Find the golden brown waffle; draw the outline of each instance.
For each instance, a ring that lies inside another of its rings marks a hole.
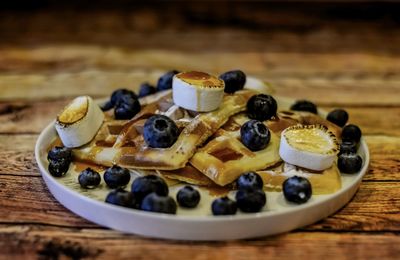
[[[281,191],[283,182],[288,178],[295,176],[299,176],[307,178],[311,182],[312,190],[314,195],[320,195],[333,193],[341,188],[341,179],[340,172],[336,164],[333,164],[332,167],[320,172],[313,172],[307,169],[303,169],[289,164],[283,163],[273,168],[259,171],[257,172],[263,180],[265,188],[269,191]]]
[[[283,182],[288,178],[294,176],[301,176],[307,178],[310,182],[313,188],[313,195],[319,195],[330,194],[338,191],[341,187],[341,181],[340,172],[336,164],[325,170],[320,172],[312,171],[284,163],[285,162],[278,162],[277,164],[262,170],[256,171],[256,173],[260,175],[264,183],[264,189],[268,191],[281,191]],[[215,186],[215,182],[189,164],[183,168],[171,171],[157,171],[161,176],[170,181],[174,180],[199,186],[211,187]]]
[[[166,178],[175,180],[195,185],[202,186],[213,186],[215,185],[214,181],[209,178],[205,175],[189,164],[187,164],[184,168],[168,171],[157,170],[157,173]]]
[[[161,97],[155,101],[142,106],[141,112],[132,119],[121,124],[121,121],[113,120],[106,121],[93,141],[88,145],[74,151],[75,158],[97,164],[108,166],[115,164],[130,168],[160,170],[172,170],[184,167],[199,146],[221,127],[231,116],[245,110],[248,99],[256,93],[250,90],[241,90],[232,95],[225,95],[221,105],[217,110],[206,113],[193,113],[178,107],[173,104],[170,94]],[[152,114],[165,114],[174,120],[181,132],[176,142],[170,147],[165,149],[148,147],[144,141],[142,133],[144,123]]]
[[[271,140],[268,146],[263,150],[254,152],[245,147],[240,140],[240,128],[249,118],[243,113],[231,117],[227,123],[213,135],[212,139],[203,147],[197,151],[190,161],[193,166],[217,184],[223,186],[232,182],[245,172],[260,170],[276,164],[280,161],[279,151],[280,136],[281,132],[287,127],[299,124],[303,124],[307,125],[314,124],[322,124],[329,128],[335,135],[340,136],[340,128],[317,115],[308,112],[288,111],[280,111],[274,119],[263,122],[268,126],[271,131]]]
[[[227,124],[226,124],[213,135],[212,139],[204,147],[200,148],[192,158],[190,162],[194,167],[211,179],[220,186],[224,186],[232,182],[245,172],[264,169],[279,162],[280,158],[278,153],[279,147],[279,138],[275,133],[271,132],[271,141],[265,149],[258,151],[250,151],[240,140],[240,126],[250,119],[244,114],[240,114],[232,117]]]

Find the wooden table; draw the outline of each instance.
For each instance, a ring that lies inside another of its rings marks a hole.
[[[106,10],[79,13],[64,10],[14,13],[0,13],[0,259],[31,258],[53,259],[78,258],[205,259],[310,258],[395,258],[400,256],[400,68],[400,28],[390,14],[376,17],[341,17],[336,20],[333,6],[324,6],[295,13],[296,7],[283,10],[279,7],[264,8],[237,6],[228,13],[220,12],[215,19],[203,18],[208,9],[201,6],[172,8],[162,6],[156,10],[144,7],[126,11]],[[162,71],[170,69],[197,69],[217,74],[232,68],[238,68],[272,83],[279,95],[312,100],[325,110],[340,106],[350,113],[350,121],[360,126],[371,152],[370,167],[358,192],[349,204],[335,214],[315,224],[281,235],[241,241],[211,242],[187,242],[158,240],[123,234],[93,224],[68,211],[52,197],[42,179],[34,158],[34,145],[39,133],[74,96],[85,94],[100,97],[108,96],[116,87],[136,88],[143,81],[154,81]]]

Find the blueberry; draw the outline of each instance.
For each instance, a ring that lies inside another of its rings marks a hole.
[[[352,141],[356,143],[357,144],[359,143],[362,133],[359,127],[355,125],[351,124],[347,125],[342,129],[342,134],[341,136],[343,141]]]
[[[71,150],[65,147],[61,147],[57,146],[49,150],[47,158],[49,162],[48,170],[52,176],[59,177],[63,176],[68,170],[72,159],[72,155]]]
[[[169,196],[162,196],[158,194],[154,192],[149,194],[143,199],[141,206],[141,210],[161,213],[172,214],[176,214],[177,206],[175,201]]]
[[[107,111],[113,108],[114,106],[111,101],[108,101],[100,105],[101,110],[103,111]]]
[[[362,158],[358,155],[354,153],[344,153],[340,155],[338,159],[338,166],[339,170],[343,173],[355,173],[359,171],[361,169],[362,165]]]
[[[71,149],[65,147],[61,147],[57,146],[53,148],[48,152],[47,160],[48,158],[48,161],[57,161],[61,159],[68,160],[66,161],[71,161],[72,157],[72,154]]]
[[[355,142],[351,141],[343,141],[340,145],[340,151],[338,155],[340,155],[344,153],[356,153],[357,151],[357,144]]]
[[[113,167],[108,168],[105,172],[103,177],[108,187],[113,189],[117,188],[124,187],[129,183],[131,177],[130,172],[128,169],[120,167],[116,165],[111,166]]]
[[[305,100],[298,100],[300,101],[296,101],[296,103],[292,105],[290,109],[292,110],[299,111],[305,111],[310,112],[316,114],[317,114],[317,108],[315,104],[309,101]]]
[[[51,160],[49,164],[48,169],[51,175],[55,177],[60,177],[62,176],[68,171],[70,163],[70,160],[64,159],[61,159],[57,160]]]
[[[270,141],[271,136],[270,133],[269,129],[261,122],[256,120],[249,120],[251,121],[247,121],[244,125],[243,124],[240,130],[241,138],[242,143],[249,149],[252,151],[258,151],[263,149],[267,146]]]
[[[257,174],[254,172],[249,172],[242,174],[237,180],[237,188],[240,190],[250,190],[263,189],[263,181],[261,177]]]
[[[341,127],[342,127],[347,123],[349,116],[347,112],[345,110],[341,109],[336,109],[332,111],[327,115],[327,120]]]
[[[262,121],[270,119],[274,116],[276,115],[277,109],[277,102],[272,96],[264,94],[253,95],[248,101],[247,104],[247,110],[248,116],[252,119],[254,119]]]
[[[143,132],[144,139],[147,144],[151,147],[156,148],[167,148],[173,145],[177,139],[179,134],[179,130],[177,126],[174,121],[167,117],[163,115],[155,115],[147,119],[144,125]]]
[[[232,215],[236,214],[237,210],[237,206],[236,202],[232,200],[225,196],[225,197],[218,198],[213,201],[211,206],[213,215]]]
[[[157,92],[157,89],[153,86],[146,82],[140,85],[139,96],[139,97],[143,97],[148,95],[153,94]]]
[[[293,202],[299,204],[301,204],[307,202],[310,198],[312,194],[312,189],[311,184],[307,178],[297,176],[293,176],[285,180],[283,184],[283,192],[284,196],[289,202]]]
[[[115,118],[118,120],[127,120],[132,118],[139,112],[140,112],[141,107],[139,102],[137,98],[135,98],[128,96],[122,96],[116,105],[114,112]]]
[[[138,206],[135,198],[133,194],[132,193],[127,191],[120,188],[111,191],[107,196],[105,200],[106,204],[107,203],[124,207],[133,208],[138,208]]]
[[[121,99],[125,96],[131,97],[133,99],[137,99],[137,95],[132,91],[127,89],[118,89],[113,92],[110,99],[111,104],[113,107],[117,105],[117,103],[119,103]]]
[[[99,173],[94,170],[90,168],[87,168],[80,173],[78,177],[78,180],[81,187],[84,188],[88,189],[93,188],[99,185],[101,181],[101,177]]]
[[[236,194],[236,198],[237,206],[241,211],[246,212],[259,212],[263,208],[266,203],[266,196],[264,191],[260,189],[256,189],[254,190],[238,190]]]
[[[166,73],[160,77],[157,83],[157,91],[160,91],[170,89],[172,88],[172,81],[175,74],[179,73],[178,71],[174,70]]]
[[[131,191],[137,199],[138,201],[142,201],[145,196],[153,192],[154,192],[161,196],[167,196],[169,191],[168,192],[168,187],[164,180],[161,178],[155,175],[147,175],[145,176],[136,178],[133,182],[131,186]]]
[[[191,186],[186,186],[184,187],[178,191],[177,196],[177,202],[178,202],[180,206],[188,208],[193,208],[197,206],[200,200],[200,195],[199,191],[198,191]]]
[[[219,78],[223,80],[225,83],[225,87],[224,92],[229,93],[233,93],[239,90],[243,89],[246,82],[246,77],[245,73],[240,70],[233,70],[224,73],[219,76]]]

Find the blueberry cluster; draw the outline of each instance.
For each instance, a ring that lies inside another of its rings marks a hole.
[[[126,95],[124,95],[119,99],[115,106],[114,113],[115,119],[122,120],[128,120],[132,118],[138,113],[140,112],[141,107],[138,99],[134,97]]]
[[[259,212],[263,208],[266,203],[266,196],[263,190],[263,186],[264,186],[262,178],[254,172],[248,172],[240,176],[237,181],[237,186],[238,190],[236,194],[236,199],[237,205],[240,210],[244,212]]]
[[[116,189],[123,189],[129,182],[131,177],[128,169],[124,168],[114,165],[106,170],[103,175],[104,180],[106,184],[109,188]],[[101,181],[101,177],[99,173],[93,169],[89,167],[81,172],[78,177],[78,181],[81,187],[87,189],[91,189],[97,187]]]
[[[121,206],[155,212],[171,214],[175,214],[177,209],[177,205],[174,199],[170,196],[168,196],[169,192],[168,186],[163,179],[155,175],[146,175],[148,176],[139,177],[134,180],[131,186],[131,191],[129,192],[120,187],[110,192],[106,198],[105,202]],[[196,190],[189,186],[186,186],[179,191],[177,195],[177,200],[180,206],[191,208],[196,207],[200,199],[200,193]],[[124,182],[125,186],[128,183]]]
[[[168,186],[163,179],[155,175],[146,175],[148,176],[139,177],[134,180],[131,186],[131,191],[129,192],[123,189],[122,186],[127,184],[126,180],[120,184],[116,190],[112,190],[107,196],[105,200],[108,203],[125,207],[138,209],[146,211],[156,212],[170,214],[175,214],[177,209],[177,205],[174,199],[170,196],[168,196],[169,192]],[[180,206],[188,208],[193,208],[197,206],[200,200],[200,194],[197,190],[190,186],[184,186],[177,194],[177,200]],[[115,173],[121,174],[122,170],[118,169]]]
[[[357,153],[357,151],[362,134],[360,129],[358,126],[351,124],[346,125],[349,117],[348,113],[342,109],[336,109],[327,114],[327,120],[333,123],[342,128],[342,142],[340,145],[340,150],[338,156],[338,166],[339,170],[343,173],[356,173],[361,169],[362,165],[362,158]]]
[[[263,190],[263,182],[260,176],[254,172],[248,172],[243,174],[237,179],[236,183],[238,190],[235,197],[235,201],[228,198],[227,196],[215,199],[211,206],[213,215],[232,215],[236,214],[238,208],[243,212],[249,213],[254,212],[259,212],[263,208],[266,203],[266,196]]]
[[[48,170],[52,176],[59,177],[63,176],[68,170],[72,159],[72,154],[71,150],[65,147],[61,147],[57,146],[53,148],[48,152],[48,156],[47,158],[49,162]]]
[[[180,72],[176,70],[173,70],[166,73],[159,78],[157,84],[157,91],[161,91],[171,89],[172,87],[173,77]]]
[[[140,85],[139,92],[139,98],[156,93],[156,92],[171,89],[172,87],[173,77],[180,72],[176,70],[171,70],[173,71],[169,71],[164,74],[159,78],[156,86],[154,86],[147,82],[145,82]]]
[[[246,147],[252,151],[258,151],[263,149],[267,146],[270,141],[271,136],[270,132],[268,128],[262,121],[268,120],[276,116],[277,110],[277,102],[272,96],[264,94],[253,95],[248,101],[247,104],[247,114],[250,119],[252,119],[243,124],[240,130],[241,140]]]
[[[172,70],[167,72],[161,76],[158,80],[156,87],[147,82],[145,82],[140,85],[139,94],[139,98],[144,97],[148,95],[153,94],[159,91],[167,90],[172,88],[173,77],[180,72],[176,70]]]
[[[139,98],[156,93],[157,91],[156,87],[153,86],[147,82],[140,84],[139,94]]]
[[[107,102],[101,107],[104,112],[113,108],[114,108],[114,115],[116,119],[121,120],[125,120],[130,119],[134,116],[140,111],[141,107],[139,102],[138,97],[133,91],[126,89],[118,89],[113,92],[111,96],[109,101]]]
[[[191,186],[185,186],[179,190],[176,196],[176,202],[169,194],[169,190],[167,185],[163,179],[155,175],[149,175],[136,178],[132,183],[130,192],[123,189],[126,184],[126,180],[114,186],[114,181],[112,187],[118,187],[111,191],[104,200],[108,203],[120,206],[154,212],[171,214],[175,214],[177,209],[177,202],[180,207],[189,208],[194,208],[199,204],[201,197],[199,191]],[[260,176],[253,172],[248,172],[239,177],[237,181],[238,190],[236,194],[236,199],[232,200],[225,196],[214,200],[211,206],[212,211],[214,215],[231,215],[236,213],[238,208],[244,212],[260,212],[266,203],[266,196],[263,190],[263,182]],[[106,170],[113,174],[120,175],[123,171],[117,167],[113,167]],[[106,184],[110,187],[109,183]]]
[[[159,78],[156,88],[147,82],[141,83],[139,91],[139,97],[133,91],[123,88],[115,90],[112,94],[109,101],[108,101],[100,107],[103,111],[107,111],[114,108],[114,115],[116,119],[121,120],[127,120],[133,118],[136,114],[140,112],[141,108],[140,103],[138,99],[145,96],[156,93],[158,91],[166,90],[172,88],[172,79],[174,75],[178,73],[178,71],[174,70],[166,73]]]
[[[338,166],[339,170],[343,173],[348,173],[350,174],[359,172],[362,166],[363,162],[361,156],[356,153],[360,140],[362,133],[359,127],[353,124],[349,124],[342,128],[342,142],[340,145],[340,150],[338,160]]]

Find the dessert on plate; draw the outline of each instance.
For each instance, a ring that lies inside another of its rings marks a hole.
[[[49,148],[49,172],[56,177],[61,177],[68,172],[70,164],[79,163],[87,164],[87,169],[82,170],[77,179],[83,189],[95,189],[103,179],[110,191],[104,200],[111,204],[148,211],[175,214],[178,207],[195,208],[201,198],[201,187],[223,187],[236,195],[217,197],[210,206],[214,215],[225,215],[234,214],[239,210],[243,212],[258,212],[266,208],[266,191],[282,192],[287,201],[298,204],[307,202],[312,195],[335,193],[341,188],[341,173],[354,173],[360,170],[363,160],[356,152],[362,133],[356,125],[346,125],[349,116],[346,111],[338,109],[333,111],[325,118],[320,115],[316,106],[311,101],[299,100],[289,107],[282,105],[279,98],[274,98],[268,85],[257,79],[248,77],[241,71],[229,71],[217,77],[204,72],[194,71],[179,72],[171,71],[160,77],[156,88],[147,83],[143,84],[138,95],[131,90],[121,89],[114,91],[109,100],[100,106],[88,96],[77,97],[59,113],[55,125],[60,143]],[[169,196],[168,185],[182,185],[175,199]],[[134,176],[130,189],[125,188]],[[133,172],[141,175],[136,178]]]

